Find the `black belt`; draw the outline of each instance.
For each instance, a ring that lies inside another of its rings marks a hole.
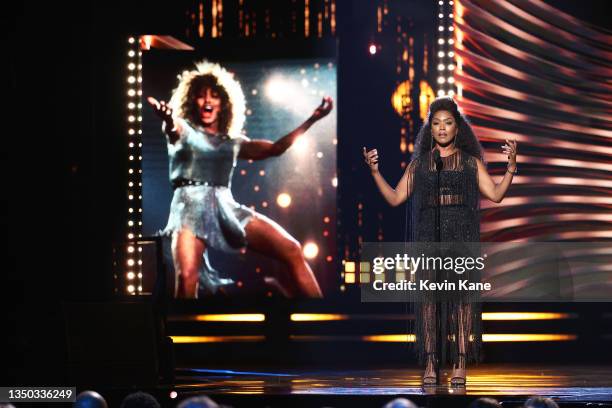
[[[204,181],[194,180],[183,179],[179,179],[177,180],[173,180],[172,182],[172,186],[174,190],[180,187],[189,186],[222,186],[227,187],[227,185],[226,184],[216,183]]]

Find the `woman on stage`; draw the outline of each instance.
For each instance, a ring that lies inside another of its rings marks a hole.
[[[226,251],[236,251],[246,247],[286,263],[291,279],[283,279],[290,296],[321,297],[322,293],[315,276],[304,257],[299,242],[274,221],[234,201],[230,188],[231,179],[237,158],[259,160],[281,155],[316,122],[326,116],[332,110],[332,99],[325,97],[321,104],[304,123],[274,143],[266,140],[251,140],[242,134],[245,117],[245,98],[239,82],[227,71],[217,64],[204,61],[195,65],[196,69],[182,74],[169,103],[149,97],[148,100],[155,112],[163,121],[163,129],[166,135],[170,166],[170,178],[174,191],[166,233],[172,237],[172,253],[178,282],[174,294],[181,298],[197,298],[199,285],[205,285],[206,292],[214,293],[221,284],[221,280],[211,270],[204,255],[208,247]]]
[[[508,157],[507,169],[500,183],[496,184],[487,172],[483,150],[466,117],[460,112],[456,103],[451,97],[439,97],[431,103],[427,119],[418,133],[414,153],[411,161],[395,189],[388,184],[378,170],[379,157],[376,149],[368,151],[363,147],[364,157],[379,190],[390,205],[397,206],[410,198],[411,208],[411,242],[476,243],[480,241],[480,225],[479,210],[480,194],[497,204],[503,199],[517,170],[516,160],[517,142],[507,140],[501,149]],[[478,361],[481,343],[481,308],[476,296],[460,295],[448,297],[441,301],[433,296],[426,295],[425,299],[415,304],[416,328],[416,348],[419,361],[426,366],[423,378],[423,384],[434,384],[438,381],[436,367],[450,361],[453,365],[451,385],[464,385],[466,381],[466,362]],[[480,275],[474,274],[463,277],[480,282]],[[444,281],[433,270],[433,274],[425,277]]]

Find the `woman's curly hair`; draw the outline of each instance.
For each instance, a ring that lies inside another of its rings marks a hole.
[[[416,140],[413,158],[419,158],[429,153],[433,147],[432,133],[430,124],[435,113],[442,110],[451,112],[455,120],[459,127],[455,140],[456,147],[485,163],[484,152],[483,148],[475,135],[467,118],[459,109],[453,98],[447,96],[436,98],[430,105],[427,119],[423,124],[417,135]]]
[[[195,64],[197,69],[190,71],[185,71],[178,76],[179,84],[172,94],[169,104],[175,115],[188,121],[194,126],[199,126],[200,122],[198,109],[195,100],[201,91],[208,88],[218,93],[221,100],[221,109],[219,117],[219,127],[220,131],[232,138],[239,137],[242,132],[245,120],[245,114],[246,106],[245,97],[239,82],[235,79],[233,74],[224,69],[218,64],[209,62],[205,60]]]

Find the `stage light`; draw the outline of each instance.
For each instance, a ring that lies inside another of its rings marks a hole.
[[[438,64],[438,70],[444,70],[444,64]]]
[[[439,51],[438,53],[438,57],[442,58],[445,55],[443,51]]]
[[[444,39],[440,38],[438,41],[438,44],[442,45],[442,43],[443,45],[445,41],[444,40]]]
[[[305,153],[309,146],[309,142],[307,138],[303,136],[299,136],[295,141],[292,147],[292,150],[301,155]]]
[[[321,159],[323,157],[323,153],[321,152],[317,152],[316,157],[317,155],[317,158]]]
[[[438,77],[437,81],[440,85],[441,84],[445,83],[445,78],[441,76],[439,77]]]
[[[319,250],[318,246],[315,243],[309,242],[304,245],[303,250],[304,255],[307,259],[311,259],[315,258],[318,254]]]
[[[134,286],[135,285],[128,285],[127,288],[128,292],[133,293],[135,289]]]
[[[443,1],[440,0],[438,3],[441,7],[443,5]]]
[[[451,71],[454,70],[455,67],[454,64],[449,64],[447,68],[447,69]]]
[[[169,394],[170,399],[176,399],[178,395],[176,391],[171,391]]]
[[[133,169],[130,168],[128,171],[129,174],[132,174],[133,173]]]
[[[142,287],[140,284],[138,287],[138,291],[141,292],[142,291]]]
[[[439,26],[439,28],[438,28],[440,32],[444,31],[444,26]]]
[[[133,272],[129,272],[127,273],[127,277],[129,280],[133,280],[135,278],[135,274]]]
[[[131,195],[128,195],[128,199],[131,200],[133,200],[134,196],[133,198],[133,195],[129,194]]]
[[[127,235],[128,239],[132,239],[134,238],[134,234],[132,233],[130,233]]]
[[[133,122],[135,121],[135,117],[133,116],[129,116],[128,119],[129,122]]]
[[[276,200],[278,205],[283,208],[287,208],[290,205],[292,200],[290,195],[286,193],[282,193],[277,196],[277,200]]]
[[[128,223],[129,226],[133,226],[134,224],[135,223],[131,220],[129,220]]]
[[[135,56],[135,52],[133,50],[129,50],[131,51],[128,51],[128,55],[129,57],[133,57]]]
[[[449,26],[448,29],[448,31],[452,31],[450,32],[454,31],[454,27],[453,26]]]
[[[335,321],[348,320],[348,315],[340,314],[332,314],[298,313],[294,313],[290,315],[290,320],[296,322],[302,322],[325,321]]]
[[[448,93],[449,96],[454,96],[455,94],[456,93],[452,90],[451,89]]]
[[[129,37],[128,40],[129,43],[132,44],[133,44],[135,40],[134,37]]]
[[[453,18],[453,14],[451,12],[448,16],[449,18]]]
[[[136,80],[137,79],[133,76],[129,76],[128,79],[128,83],[133,84]]]
[[[131,70],[135,70],[136,68],[136,64],[132,63],[129,63],[128,65],[128,69]]]
[[[443,17],[443,13],[439,13],[438,16],[441,20]]]
[[[129,159],[130,161],[134,159],[135,158],[131,155],[130,154]]]
[[[301,80],[301,85],[304,87],[308,87],[309,85],[309,83],[307,79],[305,78]]]
[[[443,90],[438,90],[437,95],[439,96],[443,96],[445,95],[445,91]]]
[[[453,43],[454,45],[454,38],[453,40],[452,38],[448,40],[448,43],[452,45]]]
[[[128,211],[129,213],[133,213],[133,208],[129,208]]]
[[[335,178],[332,178],[331,183],[333,187],[337,187],[338,183],[338,181],[337,177],[333,177]]]
[[[141,279],[143,275],[141,274],[143,273],[138,273],[137,276],[140,280]],[[140,247],[139,249],[141,249]]]
[[[131,128],[128,130],[128,134],[130,135],[134,135],[135,134],[135,130]]]
[[[373,55],[375,55],[377,51],[377,46],[373,44],[370,44],[368,49],[370,54]]]
[[[454,57],[454,53],[455,52],[452,51],[448,52],[448,57],[452,57],[450,58]]]

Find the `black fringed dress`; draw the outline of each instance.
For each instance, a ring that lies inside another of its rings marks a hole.
[[[408,189],[411,214],[409,228],[411,241],[416,243],[437,242],[436,225],[436,205],[440,204],[440,241],[444,249],[444,243],[478,243],[480,239],[479,195],[477,164],[476,158],[458,149],[454,154],[441,158],[443,165],[440,175],[440,192],[438,197],[437,183],[438,177],[432,152],[425,154],[415,159],[408,165]],[[441,297],[436,294],[428,295],[413,303],[415,318],[416,351],[420,363],[424,362],[427,353],[440,353],[438,359],[441,364],[448,362],[456,363],[460,354],[464,355],[467,362],[479,361],[481,345],[481,309],[479,293],[455,293]],[[415,279],[428,279],[432,281],[455,281],[459,279],[467,279],[471,282],[480,282],[480,271],[472,271],[459,275],[454,272],[421,269],[416,272]]]

